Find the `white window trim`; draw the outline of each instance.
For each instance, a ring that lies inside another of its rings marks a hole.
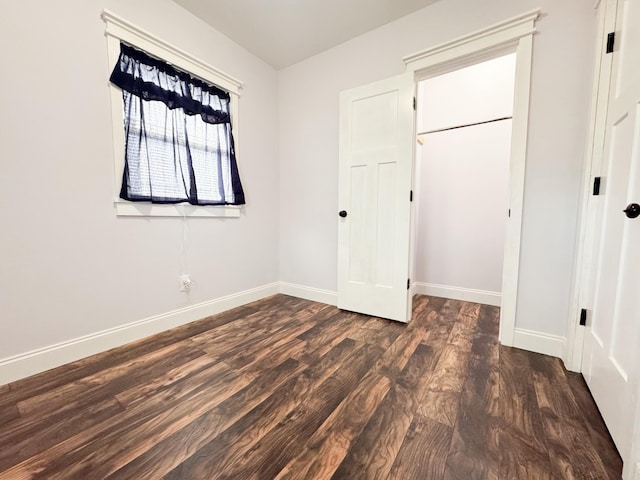
[[[105,33],[107,41],[109,73],[118,62],[121,41],[138,48],[226,91],[230,93],[231,120],[235,144],[236,155],[238,155],[239,136],[238,125],[238,108],[240,92],[243,83],[235,78],[213,67],[105,9],[101,17],[106,25]],[[216,206],[199,206],[187,204],[154,204],[146,202],[130,202],[119,198],[124,166],[124,149],[125,143],[123,123],[123,107],[122,90],[108,82],[111,101],[114,158],[114,203],[117,216],[158,216],[171,217],[175,216],[212,217],[240,217],[241,206],[226,205]]]

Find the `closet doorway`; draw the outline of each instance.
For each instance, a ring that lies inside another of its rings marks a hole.
[[[501,301],[506,230],[509,213],[509,174],[516,65],[516,54],[512,53],[420,81],[417,90],[417,140],[415,171],[415,209],[414,292],[424,294],[500,306]]]

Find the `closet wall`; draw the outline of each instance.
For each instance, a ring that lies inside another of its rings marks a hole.
[[[510,153],[511,120],[503,118],[512,116],[515,63],[515,53],[423,81],[419,84],[418,131],[423,142],[418,152],[416,171],[418,229],[416,247],[416,292],[499,305],[501,288],[505,232],[508,210],[508,169]]]

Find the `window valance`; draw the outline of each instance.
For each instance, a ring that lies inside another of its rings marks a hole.
[[[121,53],[117,64],[112,73],[110,80],[113,84],[145,100],[154,100],[163,102],[169,109],[181,108],[188,115],[200,115],[204,122],[212,124],[230,123],[229,106],[230,97],[228,93],[214,86],[208,84],[182,71],[163,61],[125,44],[121,44]]]

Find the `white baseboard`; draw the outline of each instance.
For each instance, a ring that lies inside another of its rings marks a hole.
[[[0,385],[24,378],[103,351],[182,325],[279,293],[279,282],[266,285],[154,316],[102,331],[0,360]]]
[[[331,305],[337,305],[337,292],[300,285],[283,282],[279,282],[279,292],[283,294]]]
[[[95,333],[0,360],[0,386],[33,375],[161,332],[179,326],[279,293],[332,305],[337,305],[337,292],[283,282],[275,282],[270,284],[147,318]],[[516,329],[514,340],[515,347],[562,358],[565,347],[565,338],[522,329]],[[414,283],[414,293],[418,293],[492,305],[499,305],[499,294],[465,289],[455,289],[434,285]]]
[[[529,330],[516,328],[514,334],[514,347],[559,358],[563,358],[566,346],[566,338],[562,337]]]
[[[471,289],[419,282],[413,282],[413,293],[471,302],[495,306],[501,306],[501,293],[495,292]]]

